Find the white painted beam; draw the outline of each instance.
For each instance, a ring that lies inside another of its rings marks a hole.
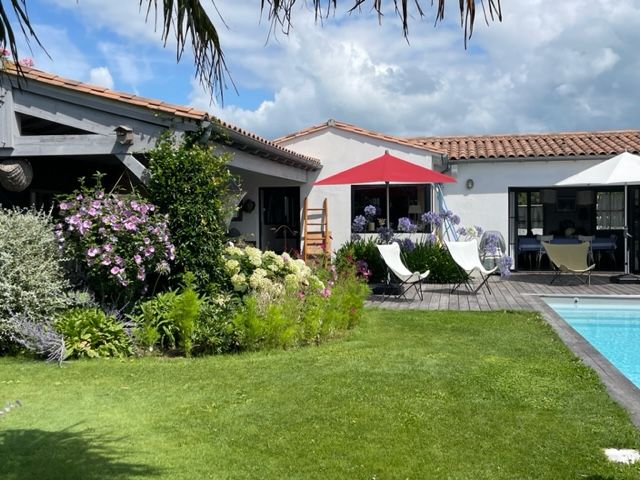
[[[215,148],[216,153],[224,152],[233,154],[232,160],[229,165],[235,168],[263,174],[279,178],[291,180],[305,184],[308,180],[307,176],[308,172],[302,169],[280,163],[228,147],[216,145]]]
[[[13,109],[13,94],[6,78],[1,80],[0,85],[0,149],[11,149],[14,145],[14,137],[17,133],[15,119],[15,115]]]
[[[148,183],[150,176],[148,169],[141,163],[131,154],[116,154],[116,156],[124,165],[139,181],[145,185]]]
[[[28,157],[64,155],[68,156],[89,155],[102,155],[134,153],[142,153],[155,147],[155,138],[134,135],[134,145],[124,145],[119,142],[115,133],[108,135],[80,134],[68,135],[44,135],[24,136],[16,137],[13,150],[0,149],[0,157]]]

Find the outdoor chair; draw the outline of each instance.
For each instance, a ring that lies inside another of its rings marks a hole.
[[[545,254],[545,251],[542,245],[543,242],[549,242],[553,240],[554,236],[552,235],[536,235],[536,238],[540,244],[537,256],[537,267],[539,271],[541,267],[542,258]]]
[[[587,242],[589,246],[588,252],[588,256],[587,260],[591,263],[595,263],[593,251],[592,243],[595,237],[594,235],[578,235],[577,237],[580,242]]]
[[[595,268],[595,264],[588,265],[587,261],[589,246],[588,242],[583,242],[576,244],[554,244],[543,241],[543,246],[547,254],[552,265],[556,270],[555,274],[550,283],[553,284],[559,277],[563,273],[569,273],[575,275],[579,280],[583,280],[581,276],[586,274],[586,279],[583,283],[590,285],[590,279],[591,271]]]
[[[462,273],[464,273],[464,279],[451,289],[451,294],[464,283],[469,291],[475,294],[484,286],[486,285],[488,292],[492,294],[488,280],[490,275],[497,271],[499,267],[495,266],[493,269],[487,270],[482,263],[480,258],[477,240],[475,239],[468,241],[460,241],[456,242],[444,241],[452,258]],[[481,281],[479,285],[474,289],[469,281],[475,272],[480,275]]]
[[[423,300],[422,285],[423,281],[427,278],[430,272],[429,270],[422,273],[418,272],[411,272],[406,266],[402,260],[400,246],[396,241],[388,245],[377,245],[378,250],[387,268],[388,274],[387,278],[390,279],[391,275],[395,276],[400,281],[400,293],[397,295],[406,298],[406,292],[413,287],[416,291],[420,299]],[[386,297],[383,293],[383,302]]]

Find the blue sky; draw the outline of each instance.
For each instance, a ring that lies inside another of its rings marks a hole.
[[[533,0],[525,2],[503,2],[504,21],[487,27],[480,17],[468,50],[464,51],[455,0],[449,0],[448,21],[434,29],[430,0],[422,0],[428,18],[410,23],[410,44],[403,39],[399,23],[391,11],[379,27],[375,15],[367,10],[351,16],[346,13],[352,0],[340,0],[338,11],[321,26],[315,24],[312,12],[301,8],[295,12],[293,33],[288,37],[280,34],[268,40],[269,25],[260,19],[259,2],[246,0],[216,0],[216,4],[229,28],[224,28],[207,0],[203,0],[220,28],[221,39],[238,93],[227,89],[224,104],[212,101],[193,78],[194,70],[189,53],[176,65],[173,44],[164,49],[152,22],[146,23],[136,0],[26,0],[36,30],[53,58],[49,59],[36,45],[32,45],[36,67],[64,76],[179,104],[188,104],[208,110],[226,120],[270,139],[333,118],[390,134],[411,135],[483,134],[552,131],[627,129],[639,127],[637,106],[640,102],[640,57],[634,48],[640,38],[640,2],[633,0],[591,0],[587,10],[584,0]]]

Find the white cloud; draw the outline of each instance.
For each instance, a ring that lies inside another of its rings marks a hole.
[[[348,1],[322,26],[315,25],[313,15],[302,6],[294,11],[293,30],[289,37],[279,34],[266,43],[270,29],[267,19],[260,20],[259,7],[256,3],[215,0],[229,29],[225,28],[207,2],[219,32],[233,78],[241,92],[267,92],[263,100],[249,102],[227,90],[224,106],[214,105],[195,81],[187,102],[213,111],[224,119],[267,137],[278,136],[333,117],[386,133],[410,135],[630,128],[639,127],[635,107],[640,101],[640,58],[634,50],[640,36],[636,27],[640,21],[640,5],[635,0],[592,0],[587,9],[583,0],[535,0],[503,3],[503,22],[486,26],[480,14],[468,51],[463,50],[462,33],[457,24],[457,2],[448,2],[447,22],[432,29],[434,10],[423,0],[428,18],[421,20],[415,15],[410,25],[410,45],[403,39],[399,22],[392,12],[386,15],[380,27],[370,10],[347,16]],[[101,0],[49,0],[84,18],[89,29],[114,31],[119,37],[119,46],[111,40],[102,47],[105,63],[116,80],[135,90],[143,83],[163,82],[163,75],[147,49],[159,49],[159,32],[154,32],[153,24],[145,24],[137,2],[105,2]],[[65,69],[89,71],[86,60],[74,64],[69,57]]]
[[[97,67],[91,69],[89,73],[89,82],[96,85],[102,86],[106,88],[113,89],[114,83],[111,73],[107,67]]]

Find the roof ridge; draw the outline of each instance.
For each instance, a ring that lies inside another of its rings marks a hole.
[[[443,150],[432,147],[423,146],[416,143],[403,137],[376,132],[353,124],[333,119],[330,119],[325,122],[307,127],[303,129],[275,139],[273,141],[278,144],[316,132],[326,128],[336,128],[371,137],[411,147],[429,151],[435,153],[444,153]]]
[[[580,131],[566,131],[544,132],[511,133],[489,134],[471,134],[449,135],[436,135],[414,136],[402,136],[402,138],[412,141],[419,139],[477,139],[508,138],[544,137],[569,136],[602,135],[636,133],[640,133],[640,129],[616,129],[612,130]]]
[[[162,111],[180,116],[198,120],[206,120],[210,118],[209,113],[191,106],[180,105],[112,89],[86,82],[82,82],[51,73],[31,67],[22,66],[21,69],[25,78],[52,85],[59,86],[80,92],[114,100],[135,104],[155,110]],[[9,61],[4,61],[4,71],[13,75],[20,75],[14,63]]]

